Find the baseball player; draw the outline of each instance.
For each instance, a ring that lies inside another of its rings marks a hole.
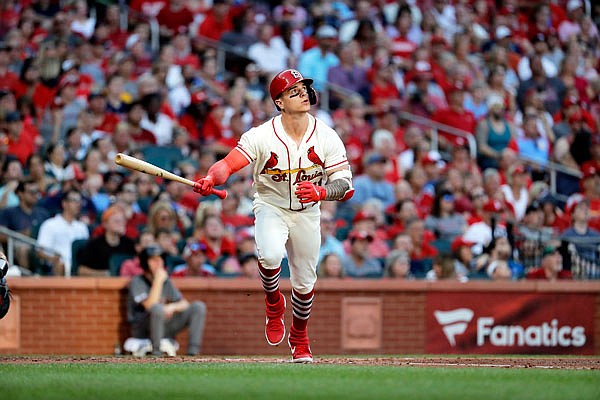
[[[8,261],[4,253],[0,250],[0,320],[8,313],[10,305],[10,293],[6,281],[5,276],[7,275],[9,267]]]
[[[293,318],[288,338],[293,362],[313,362],[307,331],[307,325],[313,301],[320,242],[320,201],[325,200],[345,201],[353,195],[352,175],[343,143],[337,133],[321,121],[309,114],[311,106],[317,102],[317,95],[312,87],[313,79],[304,78],[297,70],[289,69],[277,74],[270,83],[270,94],[280,114],[259,126],[250,129],[242,135],[236,147],[223,159],[215,163],[208,171],[207,175],[196,182],[195,191],[204,195],[209,195],[213,186],[224,184],[230,175],[238,171],[250,163],[254,163],[253,175],[256,191],[253,207],[255,218],[255,238],[259,259],[259,271],[265,293],[266,317],[265,337],[269,345],[277,345],[283,341],[286,333],[284,318],[286,301],[279,289],[280,264],[287,250],[291,276],[292,292],[291,299]]]

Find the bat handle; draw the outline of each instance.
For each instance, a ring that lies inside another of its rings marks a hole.
[[[220,199],[224,199],[227,198],[227,191],[213,188],[214,189],[211,189],[212,194],[213,194],[220,198]]]

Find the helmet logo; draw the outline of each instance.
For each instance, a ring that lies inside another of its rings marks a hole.
[[[296,70],[292,69],[293,70],[290,70],[291,75],[295,78],[298,79],[302,79],[302,76],[300,72]]]

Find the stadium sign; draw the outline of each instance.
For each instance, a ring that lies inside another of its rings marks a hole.
[[[426,314],[427,333],[426,338],[426,349],[427,353],[491,354],[594,354],[594,296],[583,294],[520,294],[502,293],[478,294],[475,299],[467,293],[445,293],[435,292],[427,295]]]

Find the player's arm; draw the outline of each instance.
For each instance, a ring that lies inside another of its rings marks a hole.
[[[196,184],[193,190],[204,195],[210,195],[213,187],[224,184],[231,175],[248,165],[250,162],[237,148],[233,148],[223,159],[218,161],[210,167],[206,176],[196,181]]]
[[[328,183],[322,186],[316,185],[310,182],[305,181],[298,184],[295,194],[299,198],[301,203],[307,203],[325,200],[330,201],[345,201],[351,198],[354,192],[352,185],[352,174],[349,166],[342,166],[328,171]]]

